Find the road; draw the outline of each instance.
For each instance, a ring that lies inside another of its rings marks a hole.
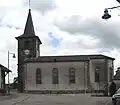
[[[4,96],[0,96],[0,101],[10,100],[11,99],[20,97],[18,95],[14,94],[15,95]]]
[[[45,95],[29,94],[21,94],[19,98],[12,99],[10,100],[2,101],[2,103],[0,103],[0,105],[112,105],[111,101],[110,103],[111,99],[110,97],[92,97],[88,95],[81,94],[77,95],[79,94],[75,95]]]
[[[107,102],[103,103],[105,102],[100,102],[97,104],[95,105],[113,105],[111,101]]]
[[[110,103],[107,103],[107,105],[113,105],[112,102],[108,102]]]
[[[88,98],[89,97],[82,95],[78,96],[74,96],[70,95],[72,96],[68,95],[70,96],[58,95],[51,95],[53,96],[47,95],[41,95],[43,96],[37,95],[32,95],[30,98],[24,101],[17,104],[15,105],[76,105],[74,104],[79,105],[90,105],[91,99],[90,97]],[[91,104],[92,105],[92,102]]]
[[[14,105],[112,105],[109,101],[108,103],[108,99],[105,100],[104,98],[100,99],[102,98],[97,98],[89,97],[85,95],[66,95],[68,96],[64,95],[51,95],[53,96],[47,95],[30,95],[30,97],[25,100],[22,101],[15,104],[11,104]]]

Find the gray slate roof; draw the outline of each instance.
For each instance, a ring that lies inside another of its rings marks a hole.
[[[97,55],[73,55],[59,56],[39,56],[38,58],[32,59],[27,59],[26,62],[62,62],[75,61],[86,61],[90,59],[103,59],[108,58],[106,59],[116,60],[114,58],[99,54]]]

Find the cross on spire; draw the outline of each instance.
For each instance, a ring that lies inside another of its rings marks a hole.
[[[31,9],[31,1],[29,0],[29,9]]]

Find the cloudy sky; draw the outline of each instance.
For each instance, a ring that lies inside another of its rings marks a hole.
[[[112,16],[112,18],[106,21],[107,20],[102,20],[101,17],[103,14],[104,8],[109,7],[116,6],[120,5],[116,0],[31,0],[32,15],[35,29],[36,33],[40,38],[43,44],[41,46],[41,55],[66,55],[71,54],[69,55],[76,54],[103,54],[116,58],[115,63],[115,68],[120,65],[120,13],[120,9],[115,9],[109,12]],[[24,29],[26,20],[28,13],[28,0],[0,0],[0,46],[0,63],[7,67],[7,51],[9,50],[17,54],[17,40],[15,40],[15,37],[20,35],[23,34]],[[17,75],[17,58],[15,59],[12,58],[12,55],[10,55],[10,68],[13,72],[11,76],[11,82],[13,79],[13,77]]]

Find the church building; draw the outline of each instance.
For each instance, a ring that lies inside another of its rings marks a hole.
[[[54,93],[58,92],[69,93],[78,93],[84,91],[100,90],[104,90],[105,85],[109,86],[109,84],[113,78],[114,72],[114,58],[99,54],[95,55],[77,55],[57,56],[40,56],[40,46],[42,43],[38,36],[35,35],[34,27],[31,14],[31,9],[29,9],[29,11],[26,24],[23,35],[21,35],[15,38],[18,40],[18,90],[21,92],[39,92],[46,93],[44,92]]]

